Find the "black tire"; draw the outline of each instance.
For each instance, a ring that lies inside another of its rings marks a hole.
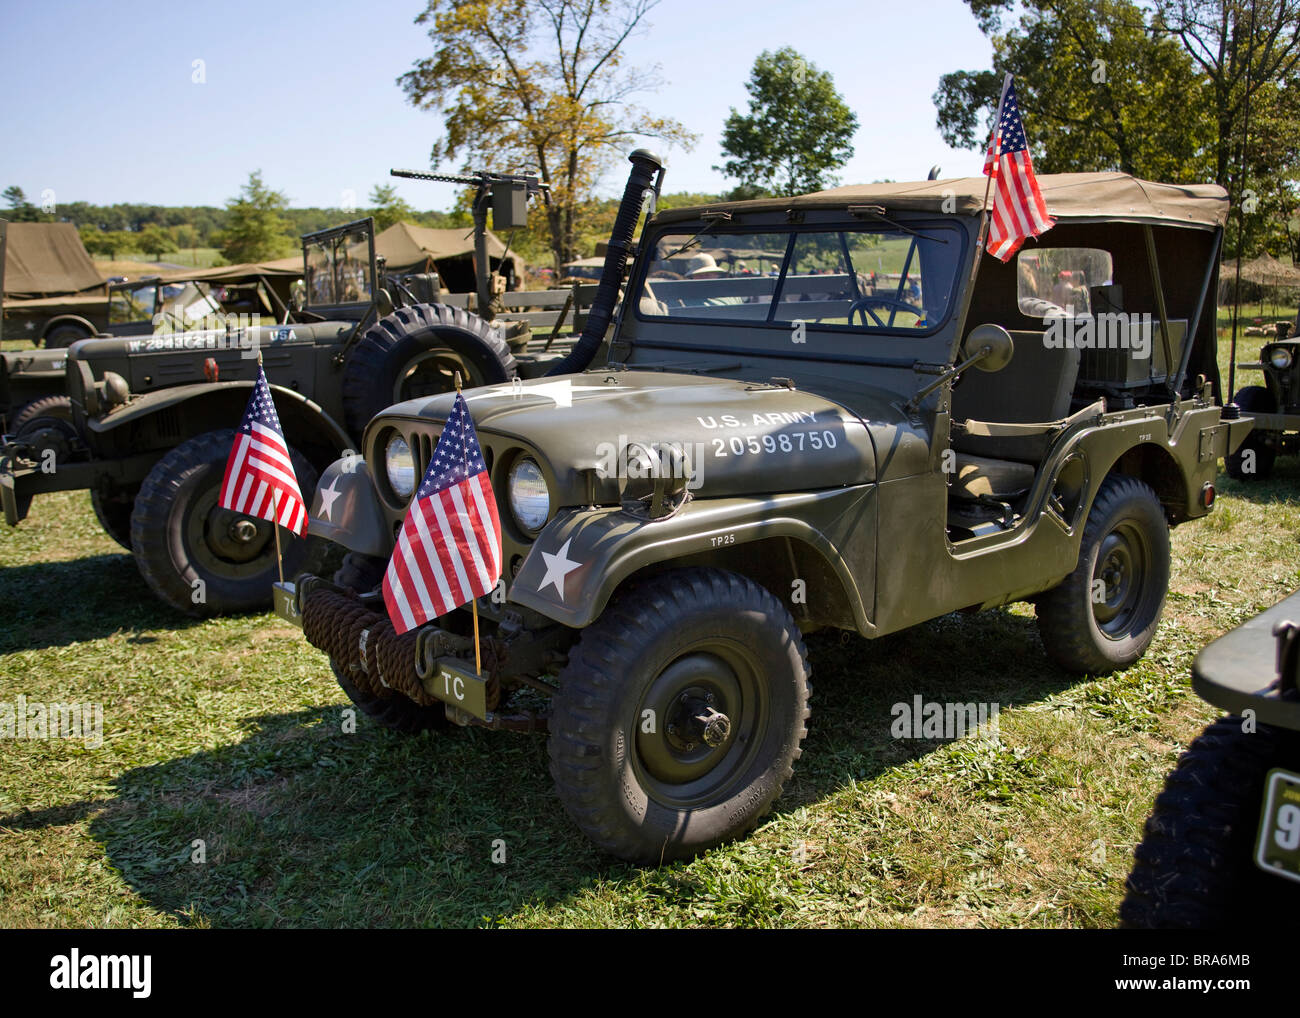
[[[41,429],[55,427],[71,439],[76,437],[73,421],[71,399],[67,396],[48,396],[27,403],[17,411],[9,422],[9,428],[12,435],[20,437],[26,433],[34,434]]]
[[[1276,432],[1259,432],[1252,430],[1235,452],[1229,454],[1225,459],[1225,468],[1228,475],[1235,480],[1250,481],[1264,480],[1272,474],[1276,462],[1278,436]],[[1278,410],[1275,400],[1264,386],[1249,386],[1239,390],[1233,400],[1245,412],[1274,413]],[[1250,470],[1244,469],[1248,464],[1254,467]],[[1253,464],[1248,463],[1253,458]]]
[[[1120,920],[1125,927],[1146,929],[1248,927],[1257,929],[1263,915],[1272,914],[1293,920],[1300,911],[1300,885],[1263,872],[1252,862],[1267,771],[1274,767],[1300,768],[1300,745],[1295,734],[1262,726],[1255,733],[1242,732],[1242,718],[1228,717],[1216,721],[1192,742],[1165,783],[1146,822],[1120,908]]]
[[[622,591],[573,647],[553,704],[549,742],[550,767],[560,799],[576,824],[597,846],[615,856],[640,864],[689,857],[751,830],[781,793],[806,734],[810,685],[806,651],[799,631],[780,599],[747,578],[717,569],[687,568],[661,574]],[[732,719],[722,743],[710,748],[698,729],[684,734],[688,717],[705,709],[704,693],[714,696],[713,708]],[[655,719],[654,732],[642,731],[649,718]]]
[[[138,485],[123,489],[102,489],[95,487],[90,490],[91,503],[97,519],[105,533],[128,551],[132,551],[131,534],[131,519],[134,508],[135,498],[140,489]]]
[[[235,436],[231,429],[204,433],[181,444],[160,459],[143,482],[131,518],[131,546],[142,576],[159,597],[177,610],[196,617],[259,610],[271,605],[271,585],[278,577],[272,524],[217,507],[226,462]],[[309,568],[309,558],[325,554],[327,541],[300,538],[281,528],[284,576],[293,577]],[[318,474],[306,458],[291,447],[290,456],[303,495],[314,490]],[[254,525],[251,537],[240,541],[233,529],[246,520]]]
[[[1113,474],[1103,482],[1087,518],[1076,569],[1058,586],[1038,597],[1036,611],[1041,637],[1048,656],[1065,670],[1080,674],[1103,675],[1128,667],[1142,657],[1155,634],[1163,610],[1170,574],[1169,530],[1164,511],[1153,489],[1132,476]],[[1094,604],[1093,593],[1095,580],[1104,583],[1104,599]]]
[[[82,326],[70,323],[56,326],[49,331],[44,337],[44,346],[49,349],[67,347],[77,341],[91,337],[92,333]]]
[[[518,370],[515,359],[501,333],[480,316],[438,304],[419,304],[393,311],[367,329],[348,358],[342,382],[342,397],[346,422],[352,433],[360,436],[371,417],[402,400],[452,390],[454,370],[461,370],[464,388],[508,381]]]
[[[406,734],[449,728],[450,724],[446,718],[445,707],[440,703],[429,706],[418,704],[401,693],[393,692],[389,698],[379,698],[362,691],[352,684],[332,659],[331,668],[338,684],[348,698],[365,714],[383,727]],[[332,579],[336,585],[362,593],[370,592],[381,584],[387,563],[385,559],[348,552]]]

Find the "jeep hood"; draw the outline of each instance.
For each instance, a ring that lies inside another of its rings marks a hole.
[[[779,385],[671,373],[605,370],[476,388],[464,394],[483,443],[497,449],[516,443],[533,448],[552,470],[564,505],[585,501],[586,471],[594,471],[598,503],[618,501],[617,475],[627,473],[624,449],[630,441],[659,450],[667,446],[685,450],[691,466],[692,489],[697,496],[714,497],[826,489],[876,481],[877,441],[893,444],[900,429],[908,426],[885,392],[865,401],[872,414],[866,419],[829,398]],[[450,413],[454,395],[447,394],[399,403],[371,422],[370,433],[399,417],[441,425]]]

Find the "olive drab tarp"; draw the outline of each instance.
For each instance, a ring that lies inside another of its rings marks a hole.
[[[1147,181],[1119,172],[1091,173],[1041,174],[1037,176],[1049,213],[1059,220],[1129,222],[1212,229],[1225,225],[1228,209],[1227,191],[1214,184],[1179,185]],[[710,204],[702,208],[740,213],[844,207],[857,204],[881,206],[886,209],[976,216],[983,206],[987,178],[981,176],[917,182],[894,182],[846,186],[801,196]],[[702,207],[659,212],[655,221],[662,223],[698,218]]]
[[[386,259],[386,272],[400,274],[425,271],[434,267],[443,278],[444,285],[452,292],[474,291],[472,264],[474,249],[473,231],[470,227],[432,228],[399,221],[375,236],[376,256]],[[507,255],[506,245],[489,230],[486,235],[488,254],[492,269],[496,271],[504,255],[512,263],[514,279],[522,279],[525,267],[523,259],[512,251]]]
[[[68,223],[9,223],[4,270],[4,298],[38,297],[78,293],[97,288],[102,289],[104,280],[84,246],[75,225]]]

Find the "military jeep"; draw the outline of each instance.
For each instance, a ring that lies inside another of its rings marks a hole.
[[[135,337],[80,340],[67,349],[7,356],[0,361],[0,405],[8,406],[46,386],[55,393],[29,401],[12,416],[0,455],[0,496],[7,524],[16,525],[27,515],[35,494],[87,488],[104,531],[132,553],[146,582],[163,601],[191,615],[253,610],[271,604],[270,581],[278,574],[272,525],[217,506],[226,459],[262,358],[301,487],[310,492],[321,469],[356,445],[369,418],[397,399],[448,390],[457,371],[473,384],[507,380],[518,368],[502,331],[478,316],[440,305],[408,302],[399,308],[378,284],[372,220],[367,219],[303,236],[303,290],[287,322],[228,319],[219,328],[163,330]],[[289,575],[317,560],[308,557],[324,543],[285,537],[283,566]]]
[[[1255,426],[1243,443],[1226,461],[1227,471],[1233,478],[1241,480],[1263,480],[1272,474],[1278,455],[1300,452],[1300,335],[1296,331],[1300,324],[1299,314],[1295,323],[1281,321],[1276,325],[1274,338],[1260,348],[1258,361],[1235,365],[1242,370],[1262,371],[1264,384],[1245,386],[1236,392],[1233,400],[1244,414],[1250,416]]]
[[[1266,911],[1290,919],[1300,907],[1300,595],[1299,591],[1211,643],[1197,657],[1192,666],[1193,688],[1202,699],[1233,713],[1212,723],[1189,745],[1158,796],[1138,847],[1120,913],[1122,924],[1132,928],[1256,927]]]
[[[348,550],[340,572],[277,585],[276,609],[327,655],[343,692],[380,723],[405,732],[456,725],[549,732],[551,770],[559,796],[578,827],[606,852],[643,863],[688,856],[750,830],[781,793],[807,732],[811,674],[802,635],[826,627],[875,639],[951,612],[1034,602],[1048,660],[1068,672],[1102,674],[1134,664],[1147,649],[1162,614],[1169,574],[1169,528],[1211,512],[1218,458],[1240,443],[1251,424],[1221,418],[1215,357],[1215,254],[1228,207],[1222,188],[1166,186],[1112,173],[1039,178],[1057,226],[1005,265],[977,251],[985,186],[983,178],[839,188],[814,194],[664,211],[647,218],[621,310],[606,332],[643,199],[663,170],[652,154],[637,151],[587,328],[551,376],[465,392],[501,511],[504,575],[495,592],[476,603],[483,667],[477,669],[469,605],[399,637],[387,617],[379,586],[398,531],[452,406],[451,394],[400,402],[366,425],[362,462],[339,460],[321,474],[309,530]],[[735,251],[780,252],[774,272],[742,271]],[[674,271],[683,253],[716,251],[707,274]]]

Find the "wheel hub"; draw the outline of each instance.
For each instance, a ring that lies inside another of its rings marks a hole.
[[[1134,526],[1121,525],[1105,537],[1099,550],[1093,577],[1104,585],[1099,597],[1094,597],[1093,608],[1095,618],[1102,631],[1113,638],[1123,636],[1143,597],[1144,581],[1149,571],[1149,552],[1145,542]]]
[[[637,764],[664,799],[690,798],[728,780],[738,756],[747,756],[753,717],[738,726],[744,706],[752,694],[730,661],[705,649],[684,654],[668,665],[651,683],[640,705],[635,750]]]

